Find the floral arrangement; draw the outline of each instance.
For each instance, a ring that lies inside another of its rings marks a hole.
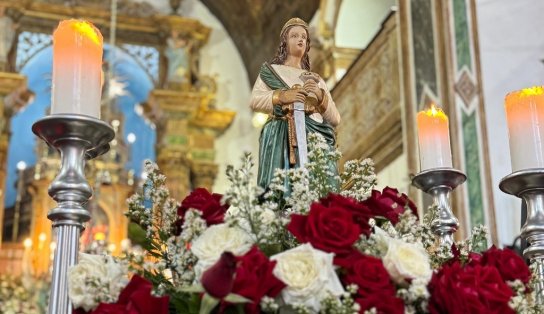
[[[451,247],[439,245],[429,227],[437,209],[431,207],[420,221],[415,206],[407,196],[392,188],[375,191],[376,178],[371,160],[346,162],[343,174],[336,175],[327,166],[327,159],[339,160],[339,152],[329,151],[320,135],[309,135],[309,162],[304,169],[278,170],[270,186],[265,190],[253,184],[251,156],[246,155],[240,168],[229,167],[226,172],[232,184],[225,195],[213,194],[203,188],[196,189],[178,205],[170,196],[165,184],[166,178],[153,163],[147,161],[146,166],[150,188],[128,199],[128,217],[142,228],[146,235],[143,252],[129,252],[121,259],[96,255],[82,255],[80,263],[69,271],[70,296],[77,313],[376,313],[541,313],[543,309],[536,302],[531,287],[532,274],[523,259],[511,251],[487,247],[485,227],[476,227],[468,240],[457,242]]]
[[[49,282],[41,278],[35,278],[29,275],[16,276],[10,275],[0,275],[0,312],[4,314],[38,314],[45,313],[47,305],[49,286]]]

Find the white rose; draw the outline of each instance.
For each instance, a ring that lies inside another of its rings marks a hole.
[[[79,253],[79,262],[68,270],[68,274],[69,296],[75,308],[81,308],[87,311],[94,310],[100,302],[109,303],[116,302],[121,291],[127,285],[128,281],[127,274],[128,270],[126,266],[117,262],[110,256]],[[89,281],[93,284],[86,285]]]
[[[320,309],[320,301],[327,296],[327,291],[337,296],[343,294],[344,290],[334,270],[333,263],[333,254],[314,249],[310,244],[304,244],[290,250],[272,256],[270,260],[276,260],[277,263],[273,271],[274,275],[285,283],[288,286],[282,290],[281,295],[286,304],[303,304],[317,313]]]
[[[426,251],[421,245],[417,244],[409,243],[396,239],[391,238],[389,239],[387,252],[383,258],[383,263],[393,281],[397,283],[403,283],[407,279],[418,279],[422,280],[426,283],[429,281],[432,275],[432,270],[430,265],[428,253]]]
[[[199,259],[195,267],[195,272],[198,279],[202,273],[217,262],[223,252],[228,251],[238,256],[243,255],[250,250],[254,242],[248,233],[236,227],[230,227],[226,224],[220,224],[216,225],[213,225],[208,228],[196,239],[192,242],[191,249],[194,255]]]

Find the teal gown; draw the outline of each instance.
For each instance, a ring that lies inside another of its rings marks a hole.
[[[286,117],[279,105],[274,105],[272,117],[265,124],[260,135],[259,144],[259,157],[258,184],[265,189],[270,184],[276,168],[287,169],[291,168],[289,160],[289,147],[288,124],[287,120],[282,118]],[[323,135],[331,150],[335,149],[336,142],[334,129],[327,121],[319,122],[314,120],[307,115],[305,117],[307,133],[318,133]],[[272,90],[283,89],[288,89],[290,88],[278,75],[269,64],[266,63],[261,66],[260,75],[261,80]],[[337,165],[335,161],[329,160],[329,168],[336,174],[338,173]],[[332,177],[330,183],[337,187],[340,185],[336,178]],[[297,163],[294,167],[299,167],[298,160],[298,153],[295,147],[295,151]],[[285,183],[288,188],[288,182]]]

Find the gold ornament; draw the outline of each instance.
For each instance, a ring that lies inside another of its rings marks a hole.
[[[296,17],[288,20],[284,25],[280,33],[280,38],[282,37],[287,28],[288,28],[291,26],[300,26],[308,30],[308,24],[303,20],[297,17]]]

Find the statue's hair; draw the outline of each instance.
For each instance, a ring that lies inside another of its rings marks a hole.
[[[293,25],[288,27],[287,27],[281,36],[280,43],[277,50],[276,54],[270,62],[272,64],[279,64],[283,65],[287,58],[288,54],[287,48],[287,44],[288,38],[287,38],[289,31],[293,27],[297,25]],[[306,46],[306,50],[301,60],[301,68],[311,72],[310,62],[309,58],[308,53],[310,49],[310,44],[311,42],[308,30],[305,28],[307,35]]]

